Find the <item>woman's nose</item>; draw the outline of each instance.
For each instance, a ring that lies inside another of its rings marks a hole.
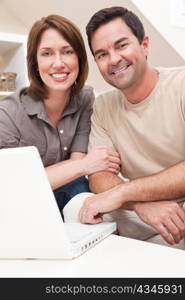
[[[56,55],[53,62],[53,66],[57,67],[61,67],[65,64],[63,59],[61,55]]]

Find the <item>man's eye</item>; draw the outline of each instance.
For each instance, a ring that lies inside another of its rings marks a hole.
[[[106,53],[102,53],[98,55],[97,58],[98,60],[103,59],[106,55]]]
[[[121,49],[122,48],[126,47],[128,44],[126,43],[122,43],[124,44],[121,44],[117,47]]]

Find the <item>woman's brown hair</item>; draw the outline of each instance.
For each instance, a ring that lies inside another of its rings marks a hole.
[[[35,99],[41,100],[47,97],[47,89],[40,77],[38,70],[37,57],[37,51],[43,32],[49,28],[53,28],[57,30],[72,47],[76,53],[78,58],[79,66],[79,73],[75,83],[72,88],[72,95],[75,95],[79,93],[83,87],[88,75],[88,65],[87,56],[83,39],[81,34],[78,28],[69,20],[62,16],[58,15],[51,15],[42,18],[34,23],[31,29],[28,37],[27,48],[27,60],[28,74],[30,82],[30,85],[27,89],[28,94]]]

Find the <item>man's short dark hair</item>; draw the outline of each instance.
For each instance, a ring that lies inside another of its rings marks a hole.
[[[120,17],[127,25],[131,30],[133,33],[137,38],[140,44],[141,44],[144,38],[145,34],[144,28],[142,23],[138,17],[131,11],[130,12],[127,8],[121,7],[116,7],[111,7],[102,9],[93,15],[88,23],[86,27],[86,31],[88,39],[89,46],[92,53],[93,55],[93,52],[91,42],[93,33],[102,25],[108,23],[114,19]]]

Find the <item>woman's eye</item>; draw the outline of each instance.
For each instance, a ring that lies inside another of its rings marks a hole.
[[[73,54],[74,52],[74,50],[70,49],[71,50],[66,50],[65,49],[64,54],[69,55]]]
[[[47,51],[46,52],[42,52],[41,55],[43,56],[47,56],[51,55],[51,53]]]

